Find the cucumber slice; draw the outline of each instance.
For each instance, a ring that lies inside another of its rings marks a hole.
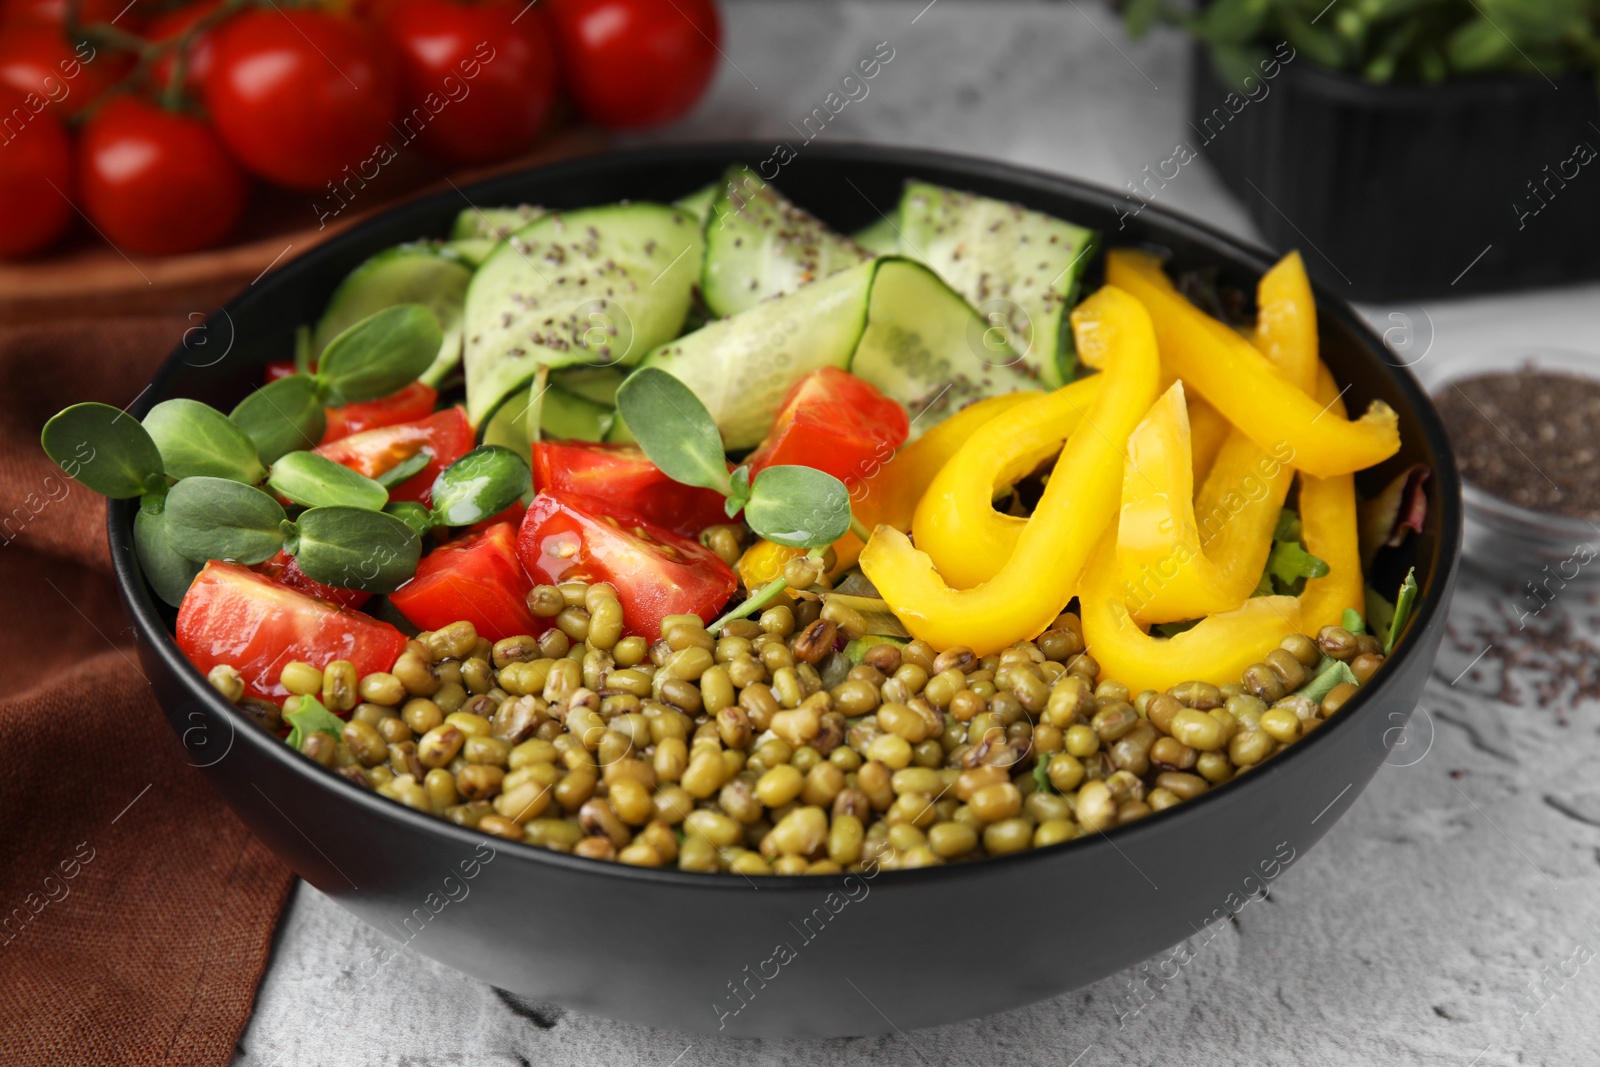
[[[658,367],[678,377],[694,391],[714,417],[728,449],[753,448],[765,436],[782,397],[792,383],[810,371],[826,366],[847,367],[862,333],[876,264],[868,262],[755,306],[731,318],[719,320],[653,351],[640,365]],[[611,439],[620,439],[621,429]]]
[[[713,203],[723,189],[723,183],[719,181],[710,183],[675,201],[673,205],[690,213],[703,223],[709,215]]]
[[[625,373],[619,369],[610,367],[574,367],[552,373],[552,382],[555,386],[571,394],[609,408],[614,408],[616,391],[625,377]]]
[[[466,238],[447,241],[446,246],[452,250],[470,267],[474,269],[481,265],[501,242],[491,238]]]
[[[521,455],[528,456],[531,443],[539,440],[544,397],[548,395],[548,368],[538,368],[530,382],[507,397],[480,426],[477,435],[479,444],[505,447]]]
[[[579,364],[631,364],[678,333],[688,311],[700,269],[703,240],[693,217],[681,209],[638,201],[547,215],[518,231],[482,265],[472,279],[466,298],[464,359],[468,416],[476,424],[528,382],[541,364],[554,368]]]
[[[926,183],[908,182],[902,197],[899,224],[905,251],[923,260],[971,304],[990,325],[1008,331],[1014,348],[1024,349],[1024,362],[1035,368],[1045,385],[1055,387],[1075,377],[1076,357],[1067,317],[1076,302],[1084,268],[1098,246],[1098,233],[1017,205]]]
[[[402,303],[419,303],[429,308],[437,316],[444,339],[434,362],[419,378],[426,384],[436,385],[454,369],[460,359],[462,340],[462,310],[472,270],[452,249],[431,243],[401,244],[376,254],[352,271],[336,289],[314,331],[309,348],[316,358],[333,338],[353,324],[382,309]]]
[[[911,440],[972,402],[992,395],[1039,388],[1034,374],[962,298],[925,265],[907,258],[882,259],[872,288],[866,328],[848,369],[906,407],[911,415]]]
[[[902,251],[896,222],[891,217],[883,216],[875,222],[851,235],[851,239],[859,246],[875,254],[885,255],[898,254]]]
[[[973,310],[928,268],[908,259],[890,257],[864,263],[760,304],[658,348],[641,364],[662,368],[686,383],[710,410],[729,449],[753,448],[766,434],[785,392],[800,377],[825,365],[849,369],[907,406],[913,414],[913,435],[924,431],[968,402],[989,395],[1037,387],[1035,379],[1002,342],[992,352],[984,347],[986,325]],[[619,421],[606,439],[630,440]]]
[[[569,439],[598,442],[604,440],[615,419],[614,408],[579,396],[553,385],[543,397],[540,420],[541,438],[552,439]]]
[[[470,207],[459,213],[453,225],[448,245],[470,266],[475,269],[512,233],[546,213],[545,209],[530,205],[503,208],[484,208]]]
[[[450,235],[450,240],[485,239],[503,241],[510,235],[546,213],[544,208],[525,204],[511,207],[491,208],[470,207],[461,211],[454,221]]]
[[[869,259],[871,255],[786,199],[745,166],[730,167],[706,221],[706,255],[701,287],[706,306],[717,316],[734,315],[770,297],[794,291],[810,281],[825,278]]]

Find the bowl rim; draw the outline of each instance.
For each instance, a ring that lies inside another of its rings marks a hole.
[[[180,651],[139,571],[132,547],[132,519],[137,500],[108,501],[107,536],[119,590],[134,624],[151,653],[200,701],[290,775],[300,776],[309,786],[330,788],[371,815],[474,848],[493,836],[414,810],[346,780],[267,735],[217,692]],[[1350,303],[1313,281],[1318,316],[1330,316],[1366,346],[1410,404],[1432,458],[1440,498],[1439,529],[1428,574],[1409,631],[1413,639],[1401,643],[1389,659],[1398,665],[1417,655],[1418,637],[1439,619],[1461,564],[1463,514],[1459,475],[1431,397],[1412,374],[1386,360],[1382,341]],[[721,141],[625,149],[534,167],[414,199],[377,214],[286,263],[255,288],[236,293],[206,320],[208,326],[277,285],[293,284],[297,274],[341,251],[374,229],[462,197],[474,203],[534,171],[579,182],[586,172],[687,161],[722,167],[730,160],[761,159],[771,148],[765,141]],[[895,884],[965,877],[996,866],[1046,863],[1066,849],[1085,849],[1131,841],[1164,827],[1208,816],[1217,794],[1230,797],[1261,788],[1268,778],[1294,771],[1309,750],[1348,725],[1381,685],[1359,691],[1341,714],[1257,768],[1211,788],[1204,795],[1122,826],[1049,846],[975,861],[907,870],[877,870],[869,879],[888,878]],[[841,142],[806,147],[807,157],[845,166],[855,163],[962,172],[972,178],[1013,187],[1014,195],[1032,191],[1100,204],[1114,214],[1122,194],[1090,182],[990,159],[934,150]],[[493,838],[492,847],[527,862],[643,884],[704,887],[736,885],[728,872],[690,872],[668,867],[651,868],[574,856],[524,842]],[[1153,205],[1147,209],[1160,228],[1217,248],[1239,265],[1264,274],[1279,257],[1181,213]],[[763,875],[760,888],[827,892],[862,874]],[[180,344],[170,353],[129,411],[142,418],[183,364],[186,349]]]

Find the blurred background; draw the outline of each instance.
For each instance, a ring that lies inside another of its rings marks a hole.
[[[1419,374],[1467,358],[1511,368],[1525,352],[1560,347],[1596,374],[1600,333],[1600,2],[1589,0],[966,0],[380,0],[294,5],[281,0],[0,0],[0,356],[16,451],[32,447],[43,407],[15,383],[49,362],[118,406],[131,402],[158,362],[231,295],[334,234],[409,197],[543,162],[650,142],[756,140],[780,161],[818,141],[922,146],[1000,160],[1094,182],[1121,197],[1127,213],[1174,210],[1279,253],[1296,247],[1326,292],[1355,301],[1396,358]],[[1012,1013],[907,1035],[820,1044],[698,1042],[524,1003],[415,955],[352,987],[347,966],[390,943],[301,883],[284,915],[251,1021],[235,1055],[237,1064],[629,1062],[973,1062],[1084,1063],[1247,1062],[1488,1064],[1593,1062],[1592,989],[1527,1010],[1548,964],[1600,940],[1577,923],[1600,881],[1600,794],[1566,719],[1539,713],[1591,699],[1554,688],[1508,717],[1509,673],[1593,661],[1593,593],[1561,601],[1564,635],[1537,647],[1499,611],[1510,585],[1465,582],[1427,704],[1386,772],[1317,850],[1150,1004],[1128,1016],[1136,973]],[[1003,962],[1006,902],[976,902],[965,927],[928,936],[992,936]],[[0,558],[0,582],[41,597],[16,552]],[[112,597],[67,587],[92,617],[117,617]],[[1494,822],[1455,783],[1471,773]],[[1470,673],[1492,648],[1493,678]]]

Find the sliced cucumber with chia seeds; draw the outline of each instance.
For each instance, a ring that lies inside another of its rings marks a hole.
[[[965,300],[926,266],[915,260],[895,257],[881,259],[872,287],[866,327],[848,369],[909,409],[912,439],[970,403],[994,395],[1039,388],[1037,376]]]
[[[438,385],[460,361],[462,341],[462,314],[466,291],[473,275],[471,267],[451,249],[440,244],[421,242],[400,245],[374,255],[349,274],[334,292],[313,333],[310,344],[311,360],[315,360],[334,337],[355,323],[384,308],[403,303],[420,303],[435,314],[444,337],[434,362],[419,378],[428,385]]]
[[[857,265],[870,258],[870,254],[782,196],[746,166],[730,167],[705,220],[706,254],[701,289],[707,308],[718,316],[731,316],[775,295],[794,292],[802,286]]]
[[[489,257],[473,277],[466,296],[464,359],[468,418],[476,425],[533,378],[539,366],[629,365],[679,333],[688,311],[701,266],[703,239],[695,217],[681,209],[657,203],[634,202],[549,214],[523,227]]]
[[[572,367],[553,372],[551,380],[554,386],[576,396],[606,407],[615,407],[616,391],[627,374],[623,370],[613,367]]]
[[[849,370],[909,407],[915,436],[972,400],[994,394],[1033,388],[1038,384],[1000,340],[997,347],[985,348],[985,324],[968,305],[927,267],[905,258],[889,257],[867,262],[769,300],[655,349],[641,364],[667,370],[690,387],[711,412],[729,450],[751,448],[763,439],[788,387],[807,373],[828,365]],[[607,440],[628,440],[627,428],[618,421]]]
[[[674,201],[674,205],[692,214],[703,223],[708,216],[713,203],[722,191],[724,183],[716,180]]]
[[[908,182],[903,194],[898,219],[902,252],[923,260],[971,304],[993,329],[1004,330],[1026,364],[1035,368],[1045,386],[1056,387],[1075,377],[1076,359],[1068,316],[1077,299],[1083,271],[1098,245],[1098,233],[1022,206],[926,183]]]
[[[596,442],[603,441],[616,418],[614,408],[577,395],[554,385],[544,395],[540,419],[540,438],[578,440]]]
[[[468,207],[457,215],[450,234],[450,240],[479,239],[505,240],[510,235],[546,213],[544,208],[531,205],[519,205],[511,207],[490,208]]]
[[[753,448],[765,436],[782,397],[792,383],[811,371],[826,366],[846,368],[863,331],[875,264],[868,262],[755,306],[735,316],[710,323],[649,353],[641,365],[659,367],[679,378],[692,389],[714,417],[728,449]],[[611,439],[624,439],[620,422]]]
[[[902,252],[897,225],[893,219],[887,216],[883,216],[873,223],[851,235],[851,239],[860,247],[875,254],[884,255],[900,254]]]
[[[482,264],[488,257],[510,234],[545,213],[545,209],[529,205],[505,208],[484,208],[470,207],[459,213],[453,225],[448,246],[474,269]]]

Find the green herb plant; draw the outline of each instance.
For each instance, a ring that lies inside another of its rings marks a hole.
[[[176,607],[206,560],[229,560],[253,566],[284,550],[308,577],[331,586],[377,593],[393,592],[414,574],[426,535],[436,527],[467,526],[502,511],[528,490],[532,478],[526,461],[507,449],[489,446],[472,450],[440,473],[432,488],[433,508],[389,500],[389,489],[422,470],[430,457],[421,451],[374,480],[311,451],[326,429],[325,405],[335,407],[386,396],[409,384],[430,365],[441,340],[434,314],[417,304],[382,309],[341,333],[325,350],[315,373],[290,375],[253,392],[227,416],[199,401],[178,398],[157,404],[141,421],[107,404],[85,403],[66,408],[45,425],[41,442],[49,457],[87,488],[111,499],[140,499],[134,522],[134,544],[143,572],[159,597]]]
[[[1401,81],[1437,84],[1448,79],[1493,74],[1526,74],[1552,77],[1600,68],[1600,3],[1595,0],[1331,0],[1219,0],[1190,7],[1167,0],[1125,0],[1121,5],[1130,37],[1139,38],[1159,21],[1180,26],[1208,45],[1217,70],[1231,83],[1242,86],[1246,75],[1258,75],[1271,47],[1285,41],[1314,63],[1377,83]]]
[[[730,470],[719,431],[713,418],[692,390],[670,374],[654,367],[634,371],[619,387],[616,398],[617,409],[648,458],[673,480],[685,485],[713,490],[725,497],[725,510],[730,518],[744,512],[744,521],[762,538],[784,546],[809,549],[808,558],[820,561],[828,546],[853,527],[864,541],[868,533],[851,514],[848,490],[838,478],[810,467],[795,465],[767,466],[752,479],[747,465]],[[749,596],[742,604],[710,626],[714,634],[728,621],[752,614],[769,604],[789,586],[782,575]]]

